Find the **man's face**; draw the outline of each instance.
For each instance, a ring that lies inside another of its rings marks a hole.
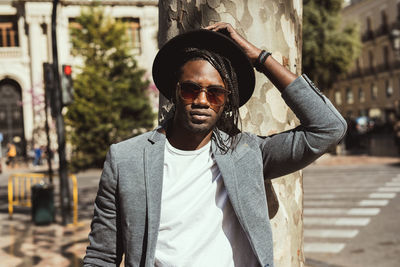
[[[183,127],[190,132],[195,133],[209,133],[214,127],[223,112],[224,104],[220,105],[213,105],[209,100],[205,91],[203,89],[193,101],[185,101],[181,96],[179,86],[177,86],[176,93],[176,111],[174,120],[178,127]],[[186,63],[182,68],[182,74],[179,80],[180,84],[187,82],[195,83],[199,85],[203,88],[209,88],[212,86],[225,87],[223,80],[216,69],[208,62],[204,60],[194,60]]]

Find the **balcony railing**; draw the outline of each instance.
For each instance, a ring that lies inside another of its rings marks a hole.
[[[362,42],[366,42],[371,41],[378,37],[386,35],[390,35],[393,29],[400,29],[400,20],[399,20],[389,24],[383,24],[379,26],[380,27],[374,30],[368,30],[363,33],[361,37]]]
[[[0,59],[3,58],[18,58],[22,56],[22,51],[20,47],[0,47]]]

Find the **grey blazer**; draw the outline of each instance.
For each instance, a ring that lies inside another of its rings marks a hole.
[[[319,157],[330,147],[342,139],[347,127],[344,120],[328,99],[324,97],[309,79],[304,75],[298,78],[282,92],[282,97],[300,120],[301,125],[292,130],[266,137],[262,137],[243,132],[237,147],[233,152],[222,154],[213,140],[212,147],[216,162],[221,172],[228,195],[239,221],[261,266],[273,266],[273,250],[272,235],[268,213],[263,179],[270,179],[288,174],[304,167]],[[154,266],[154,258],[160,219],[165,137],[164,135],[155,130],[111,146],[106,158],[94,207],[94,215],[89,236],[90,244],[87,248],[84,266],[118,266],[124,253],[126,266]]]

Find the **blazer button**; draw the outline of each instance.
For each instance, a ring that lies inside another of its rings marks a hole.
[[[263,267],[269,267],[271,265],[267,264]]]

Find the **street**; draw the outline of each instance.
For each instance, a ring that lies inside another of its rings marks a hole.
[[[400,260],[400,224],[398,223],[400,211],[400,162],[397,158],[351,157],[338,157],[328,156],[303,170],[304,188],[304,248],[307,267],[367,267],[371,266],[398,267]],[[30,209],[16,207],[13,219],[9,220],[7,206],[7,180],[10,172],[0,175],[0,248],[1,266],[16,266],[20,267],[41,266],[77,267],[82,265],[82,258],[85,252],[91,219],[93,212],[93,203],[101,170],[90,170],[78,174],[79,202],[79,225],[64,227],[60,225],[60,213],[55,214],[57,223],[46,226],[36,226],[31,222]],[[59,203],[58,195],[54,203]],[[30,171],[26,169],[16,171]]]
[[[355,165],[339,165],[335,164],[331,166],[311,165],[303,171],[304,191],[304,249],[307,266],[316,267],[366,267],[371,266],[398,267],[400,260],[400,225],[399,221],[400,207],[400,163],[390,162],[392,163],[366,163]]]

